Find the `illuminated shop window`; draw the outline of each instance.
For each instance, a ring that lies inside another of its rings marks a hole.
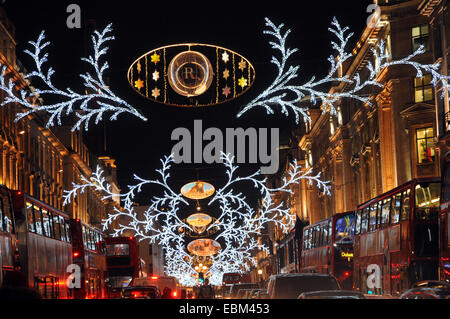
[[[415,94],[415,101],[416,103],[433,101],[434,97],[433,92],[433,87],[432,82],[431,84],[432,79],[431,75],[425,75],[424,77],[420,78],[415,78],[414,80]]]
[[[421,128],[416,130],[416,137],[418,164],[432,163],[435,159],[434,138],[434,133],[432,127],[425,128]]]
[[[427,24],[422,24],[424,25],[417,26],[412,28],[412,47],[413,51],[415,51],[420,48],[423,44],[425,50],[428,51],[430,50],[429,39],[429,25]]]

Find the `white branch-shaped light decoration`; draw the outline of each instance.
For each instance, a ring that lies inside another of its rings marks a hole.
[[[266,187],[266,181],[259,172],[243,177],[237,175],[237,167],[233,163],[233,156],[222,154],[222,159],[226,169],[227,181],[223,187],[217,189],[208,206],[214,203],[218,203],[220,207],[220,215],[210,227],[215,227],[219,229],[215,240],[219,240],[225,244],[216,256],[212,256],[213,264],[208,273],[210,280],[212,284],[221,284],[222,274],[226,272],[241,272],[247,270],[248,266],[256,262],[252,256],[253,252],[258,249],[268,250],[254,238],[259,235],[266,224],[275,223],[284,231],[288,231],[295,221],[289,209],[282,204],[274,204],[273,195],[278,192],[292,193],[291,187],[302,180],[306,180],[311,184],[315,183],[320,191],[330,196],[330,187],[329,182],[322,182],[320,174],[313,175],[311,169],[303,172],[296,162],[292,163],[287,175],[282,181],[282,186],[275,188]],[[98,167],[90,179],[82,178],[81,184],[73,184],[73,189],[64,192],[64,204],[68,204],[78,194],[84,192],[86,188],[92,188],[104,194],[103,199],[111,199],[115,196],[120,196],[123,203],[123,209],[115,208],[104,221],[104,230],[108,230],[114,222],[118,220],[118,225],[113,231],[113,236],[118,236],[128,231],[132,231],[139,240],[147,239],[162,246],[166,255],[166,263],[165,268],[168,275],[177,277],[183,284],[190,285],[195,284],[194,258],[186,250],[186,237],[180,229],[187,229],[194,231],[189,224],[178,217],[181,209],[190,205],[180,193],[173,190],[168,184],[173,155],[161,160],[162,169],[156,171],[161,177],[157,180],[145,180],[135,175],[136,184],[128,187],[128,192],[121,194],[114,194],[103,175],[103,171]],[[154,196],[151,200],[148,208],[143,214],[139,214],[133,205],[133,200],[137,193],[141,192],[142,187],[149,184],[158,185],[163,189],[163,196]],[[262,205],[257,211],[250,206],[242,193],[235,192],[232,188],[244,182],[251,182],[260,193]]]
[[[371,98],[367,91],[372,87],[382,87],[382,84],[377,81],[377,77],[383,69],[396,65],[410,65],[416,72],[416,77],[421,78],[426,72],[432,75],[432,82],[434,86],[441,84],[444,88],[442,97],[446,92],[450,92],[448,83],[450,78],[439,73],[439,64],[422,64],[413,60],[418,56],[426,52],[422,46],[410,55],[398,60],[391,60],[389,55],[385,51],[385,45],[382,40],[372,49],[374,64],[369,61],[363,71],[368,70],[369,76],[362,77],[362,71],[351,76],[342,76],[338,74],[345,62],[352,58],[352,54],[345,50],[353,33],[348,33],[348,27],[342,28],[335,17],[329,29],[337,38],[338,42],[332,42],[332,48],[336,51],[336,55],[331,55],[328,59],[331,65],[328,74],[323,78],[318,80],[314,77],[304,84],[293,84],[294,80],[298,77],[299,66],[288,65],[288,60],[297,49],[286,48],[286,38],[291,33],[289,29],[283,33],[284,23],[277,26],[266,17],[266,25],[268,29],[263,32],[272,36],[277,40],[270,43],[272,48],[280,53],[281,60],[273,56],[271,62],[277,66],[278,74],[271,85],[249,103],[238,113],[237,117],[241,117],[246,112],[256,107],[263,107],[268,114],[274,114],[274,107],[280,107],[284,116],[289,116],[289,111],[294,113],[297,125],[301,116],[304,122],[312,122],[307,112],[309,108],[306,106],[302,107],[299,105],[309,102],[314,106],[319,102],[323,105],[322,112],[329,112],[333,115],[337,115],[336,105],[342,98],[348,98],[372,105]],[[329,86],[337,86],[344,83],[344,90],[330,93]]]
[[[112,30],[110,24],[100,33],[96,31],[92,37],[94,55],[81,59],[87,62],[95,71],[94,75],[88,73],[80,75],[84,82],[85,94],[76,93],[72,89],[60,90],[52,83],[52,77],[55,72],[50,66],[46,71],[44,66],[48,59],[48,53],[42,52],[50,43],[45,41],[45,35],[43,31],[36,42],[28,42],[34,47],[32,51],[24,51],[33,58],[36,70],[25,76],[25,80],[35,78],[41,81],[46,87],[42,89],[38,88],[30,92],[26,89],[21,89],[16,93],[16,85],[11,79],[7,80],[7,67],[3,66],[0,78],[0,89],[7,93],[2,105],[15,102],[25,108],[25,112],[19,112],[16,117],[16,121],[33,113],[40,112],[46,112],[50,115],[45,126],[50,127],[57,125],[61,126],[62,117],[72,114],[76,114],[77,120],[71,131],[79,130],[83,125],[86,131],[92,118],[97,125],[105,113],[112,113],[109,120],[116,120],[121,113],[129,113],[144,121],[148,119],[124,100],[114,94],[104,81],[104,72],[110,67],[106,61],[101,64],[100,60],[106,55],[108,48],[105,43],[115,38],[108,35]],[[45,100],[41,105],[36,103],[38,98],[48,97],[61,101],[53,104],[45,104]]]

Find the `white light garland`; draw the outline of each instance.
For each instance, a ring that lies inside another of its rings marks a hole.
[[[270,42],[272,48],[281,54],[281,60],[273,56],[271,62],[277,66],[278,74],[271,85],[249,103],[238,113],[237,117],[241,117],[246,112],[256,107],[263,107],[268,114],[274,114],[274,107],[280,107],[283,114],[289,117],[289,110],[294,113],[297,125],[301,116],[305,123],[312,121],[307,113],[308,107],[300,107],[300,103],[311,102],[314,106],[318,101],[323,105],[322,112],[329,112],[333,115],[337,114],[335,105],[343,98],[353,99],[371,105],[371,97],[364,94],[364,90],[373,87],[384,87],[377,81],[377,77],[383,69],[396,65],[408,65],[414,68],[419,79],[425,73],[430,73],[432,77],[432,82],[435,87],[440,84],[444,87],[442,98],[449,89],[448,83],[450,78],[439,73],[439,64],[422,64],[412,60],[425,52],[423,45],[410,55],[398,60],[391,60],[389,55],[385,53],[385,44],[381,40],[372,50],[375,66],[369,60],[364,70],[370,71],[363,81],[360,73],[356,73],[352,76],[339,76],[339,71],[347,60],[351,59],[353,55],[345,50],[353,33],[348,33],[349,27],[342,28],[335,17],[329,29],[339,40],[331,43],[332,47],[336,52],[335,56],[331,55],[328,59],[331,65],[329,73],[321,79],[317,80],[314,76],[307,82],[301,85],[292,83],[298,77],[299,65],[288,66],[288,60],[297,49],[286,48],[286,39],[292,30],[282,31],[284,24],[277,26],[266,17],[266,25],[268,29],[263,32],[274,37],[277,42]],[[343,91],[331,93],[328,90],[324,91],[319,88],[331,84],[336,85],[345,84]]]
[[[25,80],[35,78],[40,80],[45,85],[45,89],[36,88],[30,92],[25,88],[16,90],[16,85],[11,79],[7,80],[7,66],[3,66],[0,78],[0,88],[7,94],[2,104],[15,103],[19,104],[25,108],[25,112],[17,113],[16,121],[36,112],[46,112],[50,115],[45,126],[50,127],[57,125],[61,126],[62,117],[74,114],[79,118],[72,128],[72,131],[79,130],[83,125],[86,131],[92,118],[97,125],[101,120],[104,114],[112,112],[109,120],[116,120],[120,113],[129,113],[144,121],[148,120],[134,108],[111,91],[104,81],[104,72],[110,67],[106,61],[102,65],[100,61],[106,54],[109,48],[104,44],[115,37],[107,35],[113,30],[109,24],[101,33],[96,31],[92,37],[94,55],[83,59],[95,70],[94,76],[89,73],[79,75],[84,80],[85,94],[76,93],[72,89],[60,90],[52,83],[52,77],[55,72],[50,66],[45,72],[44,66],[48,58],[48,53],[42,52],[51,42],[45,42],[45,33],[41,32],[36,42],[28,42],[33,46],[33,51],[24,51],[34,59],[36,70],[25,76]],[[63,101],[52,104],[45,104],[39,105],[34,102],[44,96],[58,99]]]
[[[213,262],[207,273],[210,277],[211,284],[220,285],[223,273],[228,272],[241,272],[249,269],[249,265],[255,265],[256,261],[253,256],[254,251],[269,249],[256,241],[255,237],[261,234],[263,227],[269,223],[274,223],[279,226],[281,230],[286,232],[294,225],[295,217],[291,215],[290,210],[284,207],[283,203],[275,204],[273,199],[274,193],[283,192],[292,193],[291,186],[297,184],[302,180],[306,180],[311,184],[315,183],[324,194],[330,195],[330,183],[321,181],[320,174],[314,175],[311,169],[303,171],[296,161],[291,164],[289,172],[283,179],[280,187],[272,188],[266,187],[266,179],[262,177],[260,171],[247,176],[238,176],[236,172],[238,168],[233,162],[233,156],[222,154],[221,156],[226,169],[227,181],[223,187],[217,189],[208,206],[216,202],[220,205],[220,215],[215,223],[209,226],[219,228],[218,234],[215,240],[221,240],[224,244],[218,254],[211,257]],[[68,204],[78,194],[84,192],[86,188],[92,188],[104,194],[103,199],[111,199],[116,196],[120,196],[123,203],[123,209],[115,208],[103,222],[105,231],[117,220],[124,218],[129,222],[120,224],[113,231],[113,236],[118,236],[127,231],[132,231],[139,240],[149,240],[162,246],[166,255],[166,263],[165,268],[168,275],[177,277],[180,282],[185,285],[195,285],[194,257],[186,252],[186,244],[184,232],[180,232],[181,228],[192,230],[191,226],[178,217],[181,209],[190,205],[179,192],[174,191],[168,184],[173,156],[168,156],[161,160],[162,168],[156,171],[160,175],[160,179],[154,180],[146,180],[134,175],[135,185],[128,186],[128,192],[119,195],[112,192],[111,188],[103,175],[103,171],[98,167],[90,179],[82,177],[82,184],[73,184],[73,189],[64,192],[64,205]],[[163,189],[163,196],[154,196],[150,201],[149,207],[142,215],[138,215],[133,204],[133,200],[137,193],[142,192],[142,187],[149,184],[158,185]],[[245,182],[250,182],[260,193],[262,205],[257,212],[246,201],[244,194],[236,192],[231,188]]]

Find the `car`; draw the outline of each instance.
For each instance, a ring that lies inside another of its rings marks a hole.
[[[126,287],[122,289],[121,295],[122,299],[158,299],[162,296],[157,286],[140,286],[138,287]]]
[[[259,288],[257,289],[251,289],[251,290],[248,295],[248,299],[259,299],[259,294],[262,292],[266,292],[266,289],[263,289]]]
[[[254,289],[259,287],[258,284],[254,283],[237,283],[232,285],[229,295],[225,298],[229,299],[233,299],[238,298],[237,296],[240,289]]]
[[[450,283],[442,281],[429,280],[427,281],[421,281],[416,283],[412,285],[411,289],[404,292],[400,297],[400,299],[450,299]]]
[[[305,292],[299,295],[297,299],[366,299],[364,294],[360,292],[355,291],[341,290],[324,290],[326,291],[321,291]]]
[[[268,294],[270,299],[297,299],[300,294],[307,292],[330,290],[341,290],[339,283],[335,277],[328,274],[306,273],[294,273],[292,274],[279,274],[271,276],[268,287]]]
[[[250,292],[254,289],[240,289],[237,294],[236,299],[249,299],[249,295],[252,293]]]

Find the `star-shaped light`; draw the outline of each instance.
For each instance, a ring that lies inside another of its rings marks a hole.
[[[159,55],[155,52],[151,57],[151,62],[155,63],[155,66],[160,60],[160,55]]]
[[[229,76],[229,70],[227,69],[226,68],[223,72],[223,78],[227,80]]]
[[[140,73],[142,69],[142,67],[140,61],[138,61],[137,65],[137,69],[138,73]]]
[[[222,59],[226,64],[229,60],[229,55],[226,51],[222,53]]]
[[[157,81],[159,78],[159,72],[155,70],[152,74],[152,77],[154,81]]]
[[[139,77],[137,81],[135,81],[135,85],[134,86],[139,90],[144,87],[144,81],[142,81]]]
[[[159,97],[160,95],[160,91],[156,86],[152,91],[152,95],[155,99]]]
[[[243,60],[241,60],[238,65],[238,68],[243,72],[246,67],[246,62]]]
[[[229,88],[227,84],[222,90],[222,94],[225,95],[226,99],[230,93],[231,95],[231,91],[230,86]]]
[[[242,90],[246,85],[247,87],[247,79],[244,78],[244,77],[240,77],[242,78],[238,79],[238,85],[242,87]]]

